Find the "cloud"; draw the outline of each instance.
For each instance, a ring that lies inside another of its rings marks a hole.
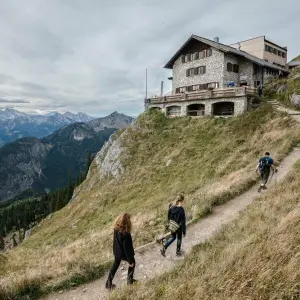
[[[25,100],[11,100],[0,98],[0,103],[6,103],[4,104],[11,103],[19,103],[17,104],[26,103],[30,103],[29,101]]]
[[[164,80],[165,93],[172,87],[167,79],[172,73],[162,67],[192,33],[209,38],[219,36],[222,43],[228,44],[256,36],[263,35],[289,48],[289,58],[296,56],[300,47],[297,30],[300,24],[298,13],[300,5],[293,0],[286,0],[283,5],[294,9],[284,11],[282,1],[274,0],[271,5],[266,1],[254,0],[250,2],[243,0],[191,0],[184,2],[180,0],[130,0],[126,1],[114,0],[109,1],[87,0],[54,0],[50,1],[28,0],[21,10],[19,0],[0,1],[0,95],[5,101],[0,101],[0,106],[9,103],[18,104],[18,109],[25,111],[48,110],[83,112],[94,115],[104,115],[116,110],[133,115],[143,112],[145,92],[145,69],[148,68],[148,95],[160,94],[160,80]]]

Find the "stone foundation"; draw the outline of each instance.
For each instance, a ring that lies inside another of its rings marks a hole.
[[[239,115],[247,111],[248,105],[248,100],[246,96],[241,97],[227,98],[209,99],[201,100],[197,100],[182,102],[183,101],[178,102],[166,103],[154,104],[150,104],[147,108],[155,108],[159,109],[167,116],[172,117],[176,117],[176,116],[180,117],[187,116],[188,106],[194,104],[203,104],[205,108],[204,109],[204,116],[214,116],[213,105],[219,103],[225,102],[234,103],[234,107],[233,116]]]

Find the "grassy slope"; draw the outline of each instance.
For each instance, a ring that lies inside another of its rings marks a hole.
[[[300,228],[300,161],[285,180],[270,192],[259,198],[241,214],[236,221],[224,227],[222,231],[209,241],[194,248],[193,253],[188,256],[180,266],[171,272],[147,283],[139,288],[127,289],[117,296],[110,297],[113,299],[159,299],[163,300],[206,299],[267,299],[300,299],[300,273],[299,269],[300,259],[300,238],[299,234]]]
[[[299,109],[299,107],[294,105],[289,101],[291,97],[294,92],[299,95],[300,93],[300,69],[294,69],[289,75],[287,78],[275,78],[264,86],[264,94],[266,98],[270,99],[276,99],[283,103],[284,105],[294,109]],[[279,88],[279,93],[278,91]]]
[[[296,61],[300,60],[300,55],[297,56],[293,59],[290,61]]]
[[[52,218],[44,221],[27,241],[6,255],[6,261],[0,271],[0,294],[6,290],[14,294],[19,293],[30,286],[36,285],[37,289],[46,285],[51,286],[69,278],[88,274],[88,279],[102,273],[101,264],[111,257],[111,233],[112,221],[119,212],[128,211],[133,215],[135,246],[154,240],[154,236],[161,232],[167,205],[179,191],[187,194],[186,209],[190,218],[197,218],[209,212],[212,205],[225,201],[249,187],[255,182],[254,170],[257,159],[264,150],[269,149],[275,158],[280,159],[288,153],[298,138],[295,124],[289,118],[276,114],[269,106],[264,106],[258,110],[250,112],[240,117],[228,119],[214,119],[208,118],[198,119],[184,118],[167,120],[160,113],[154,112],[139,117],[137,129],[129,131],[124,144],[127,148],[126,153],[122,158],[126,171],[119,180],[100,181],[94,162],[90,170],[92,176],[84,182],[76,199],[65,208],[54,214]],[[152,226],[147,225],[151,221],[155,221]],[[100,263],[100,271],[96,268]]]

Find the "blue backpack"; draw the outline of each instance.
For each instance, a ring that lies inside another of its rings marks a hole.
[[[270,166],[269,159],[266,157],[262,157],[259,162],[259,169],[262,173],[264,171],[268,168],[270,168],[271,164]]]

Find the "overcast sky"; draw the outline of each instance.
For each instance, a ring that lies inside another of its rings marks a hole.
[[[145,69],[148,68],[148,95],[159,94],[161,80],[165,81],[165,93],[171,89],[167,77],[171,75],[170,70],[164,70],[163,66],[192,33],[208,38],[220,37],[220,42],[227,44],[257,36],[263,35],[283,46],[288,46],[288,60],[300,53],[300,40],[299,36],[300,24],[300,2],[296,0],[185,0],[41,0],[0,0],[0,108],[9,107],[28,112],[39,111],[79,111],[96,116],[106,115],[116,110],[133,116],[143,111],[143,100],[145,96]]]

